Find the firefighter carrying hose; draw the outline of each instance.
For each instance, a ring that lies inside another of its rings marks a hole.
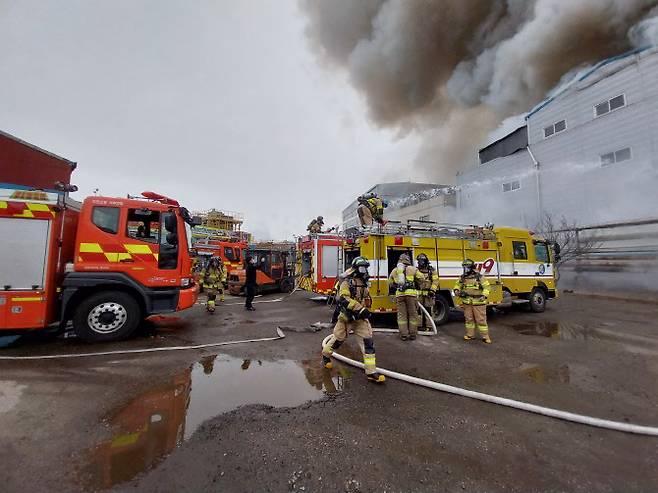
[[[324,367],[328,369],[332,368],[331,354],[341,346],[351,330],[357,336],[359,347],[362,352],[366,375],[369,381],[380,383],[385,382],[385,376],[376,372],[376,361],[372,327],[369,320],[371,314],[369,310],[371,299],[369,293],[368,273],[369,261],[363,257],[357,257],[352,261],[351,268],[345,272],[344,278],[340,284],[338,295],[338,303],[340,307],[340,313],[331,337],[322,350],[322,358]]]
[[[458,279],[454,287],[454,294],[461,299],[464,312],[466,333],[463,340],[470,341],[475,339],[475,328],[477,327],[483,342],[491,344],[488,328],[486,308],[490,285],[485,276],[476,271],[474,261],[470,259],[465,259],[462,264],[464,271],[463,275]]]
[[[432,317],[435,303],[435,295],[439,285],[439,277],[433,266],[432,267],[426,254],[422,253],[417,256],[417,263],[418,269],[426,278],[420,283],[419,296],[418,300]],[[419,328],[426,331],[431,330],[431,323],[422,312]]]
[[[411,260],[407,253],[400,255],[397,267],[393,269],[389,277],[389,291],[395,290],[397,309],[397,320],[400,337],[403,341],[416,339],[419,319],[417,300],[419,286],[425,280],[425,276],[415,267],[412,265]]]
[[[207,294],[207,299],[206,308],[209,313],[214,313],[215,309],[215,302],[218,292],[220,295],[220,301],[224,301],[224,285],[226,282],[226,271],[220,258],[216,257],[212,257],[209,262],[207,267],[201,271],[201,278],[204,289]]]

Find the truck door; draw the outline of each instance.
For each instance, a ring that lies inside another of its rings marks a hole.
[[[531,267],[528,254],[528,242],[522,239],[517,240],[511,239],[512,247],[513,269],[513,275],[518,276],[523,276],[534,275],[534,272],[530,272],[529,268]]]

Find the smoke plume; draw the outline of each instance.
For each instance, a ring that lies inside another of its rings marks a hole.
[[[639,45],[657,41],[658,35],[657,0],[299,0],[308,18],[307,34],[320,59],[332,66],[346,69],[355,88],[365,96],[370,117],[377,125],[422,133],[425,139],[416,162],[428,178],[449,183],[454,179],[454,172],[475,159],[475,151],[486,136],[505,118],[526,111],[541,100],[568,72]]]

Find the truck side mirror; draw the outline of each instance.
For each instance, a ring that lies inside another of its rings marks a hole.
[[[193,227],[196,226],[200,226],[202,223],[202,217],[200,216],[193,216],[191,222],[192,222],[191,226]]]

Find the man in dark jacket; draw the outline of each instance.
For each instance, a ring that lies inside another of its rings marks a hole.
[[[246,269],[245,290],[246,298],[245,309],[251,311],[256,311],[252,304],[255,296],[257,287],[256,274],[257,270],[256,267],[256,258],[252,257],[251,255],[247,255],[245,259],[246,263]]]

